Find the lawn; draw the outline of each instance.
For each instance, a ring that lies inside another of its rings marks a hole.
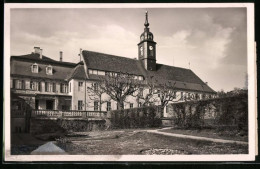
[[[213,142],[196,140],[179,138],[160,135],[143,131],[136,132],[129,130],[123,131],[106,131],[90,133],[76,133],[67,138],[61,143],[57,142],[56,144],[65,150],[68,154],[87,155],[126,155],[159,154],[171,155],[174,154],[248,154],[248,146],[246,145],[231,144],[215,143]]]

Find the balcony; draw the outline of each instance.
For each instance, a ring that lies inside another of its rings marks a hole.
[[[99,119],[106,118],[107,112],[103,111],[87,111],[71,110],[67,111],[53,110],[32,110],[32,111],[31,117],[38,118],[73,118],[90,119],[90,118]]]

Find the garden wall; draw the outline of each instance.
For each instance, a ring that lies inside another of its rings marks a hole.
[[[105,125],[106,121],[104,120],[95,120],[75,119],[66,119],[52,118],[54,119],[46,118],[47,119],[41,118],[31,118],[31,124],[30,133],[35,134],[49,133],[62,132],[64,133],[72,131],[75,132],[90,131],[97,130],[101,130],[105,128]]]
[[[160,111],[158,106],[150,106],[148,107],[144,107],[128,109],[118,110],[108,112],[108,117],[110,118],[111,126],[109,127],[114,128],[142,128],[159,127],[161,126]]]
[[[168,123],[174,126],[185,128],[195,127],[199,127],[212,126],[210,127],[219,126],[234,126],[240,129],[245,128],[247,129],[248,123],[248,95],[244,93],[233,96],[204,100],[179,103],[169,104],[168,109]]]

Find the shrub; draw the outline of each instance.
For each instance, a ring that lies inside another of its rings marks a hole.
[[[156,107],[154,106],[148,106],[150,107],[145,107],[129,109],[119,110],[111,111],[111,124],[113,128],[142,128],[153,127],[157,127],[161,126],[161,118],[160,120],[157,116],[158,112]]]
[[[223,128],[220,126],[235,126],[239,130],[243,130],[247,131],[248,121],[248,100],[247,93],[238,94],[238,95],[221,98],[212,99],[206,100],[194,101],[178,103],[170,104],[172,108],[172,116],[174,123],[174,125],[180,128],[202,128],[210,126],[214,126],[218,128]]]

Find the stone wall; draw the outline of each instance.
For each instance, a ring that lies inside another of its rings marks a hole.
[[[106,121],[104,120],[96,120],[76,119],[68,119],[50,118],[31,118],[30,123],[31,123],[30,128],[30,133],[35,134],[47,133],[64,132],[64,133],[69,132],[81,132],[88,131],[101,130],[105,129],[105,125]]]

